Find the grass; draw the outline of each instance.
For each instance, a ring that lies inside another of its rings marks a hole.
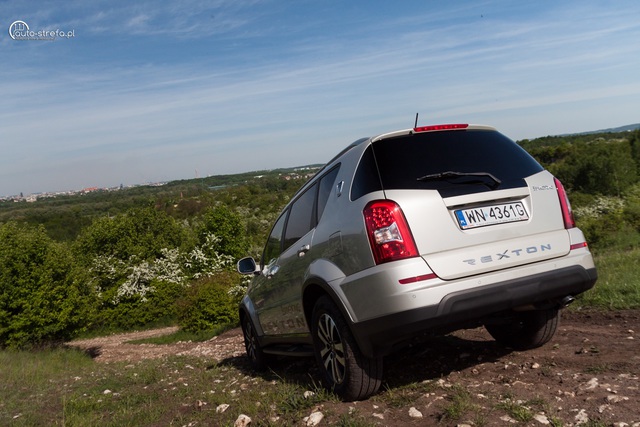
[[[213,365],[203,358],[187,357],[172,357],[167,359],[147,360],[135,364],[125,363],[95,363],[90,357],[79,351],[70,348],[38,352],[0,351],[0,425],[25,426],[41,425],[92,426],[196,425],[232,426],[239,414],[246,414],[256,421],[251,425],[297,425],[320,405],[331,405],[338,402],[335,396],[316,385],[302,367],[285,381],[272,372],[257,377],[241,364]],[[336,414],[343,426],[367,426],[357,414]],[[220,413],[215,409],[222,404],[230,405],[226,411]],[[305,398],[305,391],[314,392]]]
[[[640,262],[640,248],[624,249],[601,251],[597,252],[594,256],[595,263],[598,270],[598,280],[594,288],[579,297],[576,305],[580,307],[590,307],[610,310],[631,309],[640,308]]]
[[[38,352],[20,352],[6,351],[0,352],[0,381],[2,385],[0,389],[0,424],[5,425],[10,421],[15,425],[39,425],[43,408],[39,405],[34,405],[34,402],[45,403],[47,412],[54,411],[60,419],[64,420],[65,414],[65,401],[69,387],[77,380],[75,375],[70,375],[71,372],[85,372],[90,370],[94,365],[91,359],[82,352],[64,349],[57,349]]]
[[[495,407],[504,411],[513,419],[520,422],[530,422],[533,418],[534,414],[530,408],[526,404],[517,402],[510,399],[507,399],[497,404]]]
[[[442,418],[447,420],[456,421],[461,420],[464,415],[479,409],[478,405],[474,403],[469,392],[464,388],[460,386],[453,386],[449,398],[449,403],[444,408]]]
[[[585,369],[585,373],[589,374],[598,375],[611,370],[611,366],[608,364],[598,364],[589,367]]]

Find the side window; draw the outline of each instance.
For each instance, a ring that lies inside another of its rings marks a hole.
[[[281,247],[283,230],[285,222],[287,216],[285,211],[278,220],[273,227],[268,239],[263,253],[262,260],[262,266],[268,265],[272,260],[278,258],[281,252]]]
[[[372,147],[370,145],[365,151],[358,165],[351,190],[351,200],[355,200],[369,193],[383,189],[380,180]]]
[[[337,166],[328,173],[321,179],[319,183],[319,187],[317,209],[317,219],[319,222],[321,218],[329,197],[334,187],[335,182],[340,166]]]
[[[302,237],[315,226],[314,205],[316,197],[317,184],[314,184],[294,202],[290,209],[289,220],[288,218],[285,234],[284,248],[286,249]]]

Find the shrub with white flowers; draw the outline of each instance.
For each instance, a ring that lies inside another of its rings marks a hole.
[[[95,256],[91,270],[96,290],[100,296],[104,286],[117,284],[117,290],[111,302],[117,305],[121,300],[137,296],[144,302],[149,294],[155,291],[153,282],[164,282],[188,286],[191,280],[210,276],[225,269],[233,263],[233,257],[217,253],[216,248],[219,239],[211,233],[205,237],[204,243],[187,252],[183,252],[176,248],[162,248],[161,256],[151,261],[141,260],[133,256],[126,262],[112,256]]]
[[[625,202],[622,198],[611,196],[599,196],[595,199],[595,203],[579,207],[573,210],[575,216],[579,219],[592,219],[597,218],[603,215],[614,213],[621,213],[625,206]]]

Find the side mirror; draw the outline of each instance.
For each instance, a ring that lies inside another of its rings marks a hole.
[[[259,274],[258,266],[255,261],[252,257],[247,257],[240,259],[237,263],[237,271],[242,274]]]

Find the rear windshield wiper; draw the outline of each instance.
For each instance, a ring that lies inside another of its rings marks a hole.
[[[489,184],[484,180],[480,179],[466,180],[459,184],[474,183],[481,183],[487,185],[490,189],[495,189],[501,184],[501,180],[496,177],[492,174],[488,172],[462,172],[448,171],[446,172],[431,174],[417,178],[417,180],[422,182],[453,179],[458,178],[473,178],[477,177],[482,178],[489,178],[494,184]]]

